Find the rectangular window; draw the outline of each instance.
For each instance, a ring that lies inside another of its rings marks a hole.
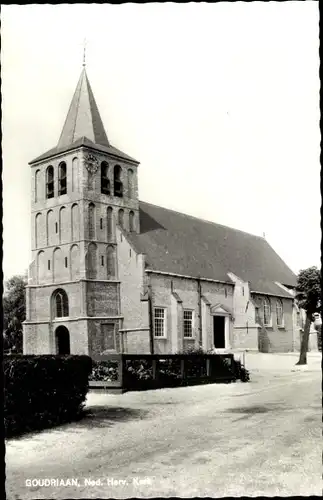
[[[56,221],[55,226],[55,232],[58,233],[58,224]]]
[[[193,311],[191,310],[184,310],[184,319],[183,323],[184,329],[184,338],[192,338],[193,336]]]
[[[101,256],[101,265],[104,266],[104,256]]]
[[[299,327],[301,326],[301,321],[300,312],[297,312],[296,317],[296,326]]]
[[[154,331],[155,337],[164,337],[166,336],[165,319],[165,309],[163,308],[155,308],[154,311]]]
[[[48,270],[50,270],[50,260],[48,260]]]
[[[100,229],[104,228],[103,227],[103,220],[104,219],[100,218]]]
[[[65,268],[69,267],[68,266],[68,260],[66,256],[65,258]]]

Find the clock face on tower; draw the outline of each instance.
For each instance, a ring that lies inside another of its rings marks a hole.
[[[99,162],[97,158],[93,154],[89,153],[84,156],[84,160],[85,166],[90,174],[95,174],[97,171],[99,167]]]

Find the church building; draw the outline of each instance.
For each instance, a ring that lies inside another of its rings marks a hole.
[[[80,77],[57,146],[30,162],[32,185],[31,215],[32,225],[32,259],[26,291],[26,320],[24,324],[24,354],[98,354],[103,352],[148,353],[174,353],[200,346],[205,350],[228,351],[240,349],[249,349],[267,352],[292,351],[299,342],[298,312],[294,300],[295,275],[275,252],[264,238],[140,201],[138,195],[139,162],[113,146],[109,141],[84,67]]]

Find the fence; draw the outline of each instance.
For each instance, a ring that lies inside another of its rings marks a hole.
[[[90,390],[118,392],[153,389],[165,387],[171,387],[212,383],[228,383],[237,380],[237,371],[233,354],[178,354],[158,355],[122,354],[110,354],[93,356],[93,370],[90,380]]]

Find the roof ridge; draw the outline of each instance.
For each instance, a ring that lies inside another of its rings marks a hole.
[[[175,210],[164,207],[140,200],[139,201],[140,203],[144,203],[153,207],[155,207],[175,213],[179,215],[183,215],[186,217],[200,221],[217,226],[223,227],[229,229],[233,231],[239,232],[262,240],[266,242],[268,244],[267,240],[261,236],[257,235],[235,228],[222,224],[212,221],[211,221],[201,218]]]
[[[78,93],[78,96],[76,110],[74,122],[73,126],[72,137],[72,143],[74,142],[75,130],[76,128],[77,118],[79,106],[81,94],[81,85],[80,85]],[[85,69],[86,68],[84,68],[81,75],[84,73],[86,77]],[[71,105],[72,106],[73,99],[72,98]],[[80,78],[80,82],[82,77],[82,75]],[[66,121],[68,116],[67,114]],[[75,93],[77,90],[76,88],[76,90]],[[63,129],[62,132],[63,134]]]

